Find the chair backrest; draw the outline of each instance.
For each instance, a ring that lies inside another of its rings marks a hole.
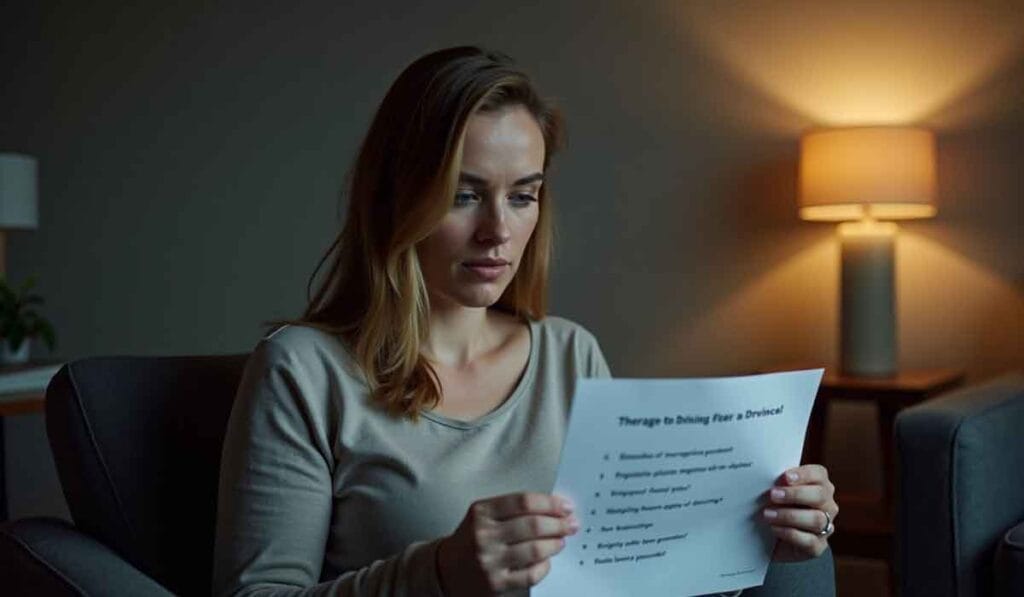
[[[106,357],[81,359],[64,365],[51,381],[46,392],[46,428],[63,491],[76,526],[109,546],[125,559],[176,594],[208,594],[210,589],[218,479],[222,441],[237,387],[248,354],[216,356],[154,357]]]
[[[899,501],[897,562],[902,596],[971,597],[992,594],[994,552],[1003,535],[1024,517],[1024,374],[1015,373],[949,393],[906,410],[897,417],[895,432],[899,467],[898,484]]]

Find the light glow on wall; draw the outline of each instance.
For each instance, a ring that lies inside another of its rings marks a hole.
[[[736,75],[822,126],[917,123],[980,84],[1024,52],[1024,9],[1016,2],[830,2],[790,0],[773,2],[679,2],[673,9],[687,33],[730,68]]]

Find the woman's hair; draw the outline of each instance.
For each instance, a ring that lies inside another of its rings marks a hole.
[[[312,326],[345,339],[363,370],[374,401],[392,413],[416,420],[420,411],[439,404],[441,387],[435,371],[419,351],[428,331],[429,299],[415,249],[435,228],[450,209],[457,188],[466,122],[474,112],[491,112],[518,105],[529,111],[540,127],[545,142],[544,169],[561,144],[562,120],[559,111],[540,96],[530,79],[507,55],[474,47],[456,47],[427,54],[409,65],[391,86],[378,109],[347,178],[348,210],[346,223],[311,275],[307,288],[308,297],[318,273],[329,260],[330,266],[300,319],[270,323]],[[496,306],[519,317],[538,319],[545,315],[547,282],[552,240],[552,218],[546,183],[540,189],[538,222],[513,278]]]

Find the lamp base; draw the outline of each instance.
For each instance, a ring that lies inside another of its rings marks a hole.
[[[870,222],[840,225],[841,249],[841,337],[840,356],[842,373],[846,375],[877,377],[887,377],[898,373],[895,300],[895,225]]]

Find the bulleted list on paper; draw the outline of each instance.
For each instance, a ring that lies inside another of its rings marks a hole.
[[[575,501],[582,532],[567,539],[566,548],[552,560],[551,573],[530,593],[535,596],[698,595],[762,585],[775,539],[758,514],[764,505],[766,492],[784,470],[798,464],[809,415],[823,370],[813,370],[727,378],[635,380],[581,380],[578,386],[554,492]]]

